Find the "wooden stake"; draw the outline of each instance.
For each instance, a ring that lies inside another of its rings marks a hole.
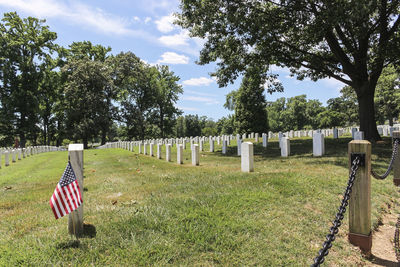
[[[394,176],[394,180],[393,181],[396,186],[399,186],[400,184],[400,143],[397,149],[397,155],[393,165]],[[400,139],[400,131],[394,131],[393,134],[393,140],[397,138]]]
[[[349,241],[354,245],[359,246],[364,253],[369,254],[372,246],[371,223],[371,180],[370,176],[371,168],[371,143],[365,140],[354,140],[349,143],[348,151],[349,157],[349,170],[351,167],[351,155],[354,153],[365,155],[365,165],[358,168],[354,182],[351,195],[349,202]]]
[[[84,191],[83,182],[83,144],[70,144],[68,150],[69,160],[76,176],[80,188],[82,199],[84,201],[83,191]],[[74,211],[69,214],[68,223],[68,230],[71,235],[73,234],[77,237],[83,233],[83,208],[84,202],[83,202],[80,207]]]

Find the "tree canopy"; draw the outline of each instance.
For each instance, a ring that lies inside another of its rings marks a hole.
[[[272,64],[288,67],[300,80],[307,76],[314,80],[329,77],[336,79],[352,87],[358,97],[360,126],[367,139],[374,140],[380,139],[376,127],[374,107],[374,98],[375,88],[383,68],[390,64],[399,64],[400,41],[399,26],[400,22],[399,11],[399,1],[371,0],[354,1],[350,0],[290,0],[268,1],[216,0],[181,0],[181,12],[177,23],[190,31],[191,35],[206,39],[206,41],[200,55],[199,64],[205,64],[216,61],[219,68],[215,73],[221,86],[234,81],[239,74],[247,72],[250,67],[258,66],[262,75],[268,76],[268,69]]]

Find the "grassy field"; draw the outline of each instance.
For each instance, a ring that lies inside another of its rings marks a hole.
[[[291,157],[281,159],[277,141],[270,141],[267,149],[263,149],[260,142],[255,148],[255,173],[240,173],[240,158],[236,156],[235,142],[231,144],[228,155],[222,156],[220,145],[215,153],[201,152],[200,166],[191,166],[189,145],[184,153],[184,165],[176,165],[176,150],[172,151],[173,163],[141,155],[120,149],[86,150],[84,154],[84,205],[85,235],[77,243],[67,232],[67,217],[55,220],[48,202],[66,164],[67,152],[53,152],[35,155],[6,167],[0,168],[0,266],[16,266],[20,265],[39,266],[47,265],[100,266],[141,266],[146,265],[212,266],[216,265],[233,266],[253,265],[270,266],[309,266],[323,242],[339,205],[348,177],[347,143],[351,140],[345,137],[338,140],[326,138],[326,156],[318,158],[312,158],[312,139],[295,139],[291,141]],[[390,206],[392,212],[398,212],[399,190],[393,186],[391,176],[383,181],[372,180],[372,219],[375,228]],[[326,261],[326,266],[345,266],[368,263],[358,250],[347,242],[348,220],[347,215]],[[391,151],[390,139],[385,139],[385,143],[373,146],[373,168],[382,174],[388,163]]]

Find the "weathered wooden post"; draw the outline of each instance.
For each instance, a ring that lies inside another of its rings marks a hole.
[[[369,254],[372,246],[371,221],[371,180],[370,176],[371,168],[371,142],[364,140],[354,140],[349,143],[348,149],[349,165],[349,169],[351,169],[352,161],[352,155],[356,155],[358,154],[366,159],[361,159],[360,165],[357,171],[352,190],[349,202],[349,233],[348,237],[351,244],[359,246],[364,253]]]
[[[394,176],[394,180],[393,180],[395,185],[398,186],[400,185],[400,143],[399,146],[397,148],[397,153],[396,158],[393,165]],[[399,139],[399,143],[400,141],[400,131],[394,131],[393,134],[393,141],[395,141],[395,139]]]
[[[84,193],[83,180],[83,144],[70,144],[68,150],[68,154],[69,160],[76,176],[80,189],[82,200],[84,200],[83,191]],[[74,234],[77,236],[81,235],[83,232],[83,206],[84,202],[82,202],[81,206],[77,209],[69,214],[68,223],[68,230],[71,235]]]

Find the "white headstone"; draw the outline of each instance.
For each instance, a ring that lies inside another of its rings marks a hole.
[[[288,157],[290,154],[290,139],[287,137],[282,137],[280,144],[281,144],[281,156],[284,157]]]
[[[166,144],[166,161],[169,162],[171,161],[171,144]]]
[[[198,144],[194,144],[192,148],[192,165],[194,166],[198,166],[199,164],[199,146]]]
[[[210,152],[214,152],[214,140],[211,140],[211,138],[209,142],[210,146]]]
[[[268,142],[268,138],[267,134],[264,133],[262,136],[263,140],[263,147],[267,147]]]
[[[324,155],[325,151],[324,135],[320,133],[315,133],[313,137],[313,156],[320,156]]]
[[[353,136],[354,140],[364,140],[364,132],[362,131],[356,131]]]
[[[5,166],[9,166],[9,151],[5,151],[4,153],[5,159],[4,158],[5,162]]]
[[[181,144],[177,145],[177,164],[183,164],[183,146],[184,145]]]
[[[226,154],[227,152],[227,140],[223,140],[222,150],[222,154]]]
[[[333,137],[334,139],[338,139],[339,137],[339,133],[337,128],[333,128]]]
[[[151,142],[149,146],[150,146],[149,156],[150,155],[152,158],[154,155],[153,150],[154,144],[152,143]]]
[[[241,145],[241,171],[244,172],[253,172],[254,170],[254,159],[253,144],[250,142],[243,142]]]
[[[157,143],[157,159],[161,159],[161,144],[159,143]]]

